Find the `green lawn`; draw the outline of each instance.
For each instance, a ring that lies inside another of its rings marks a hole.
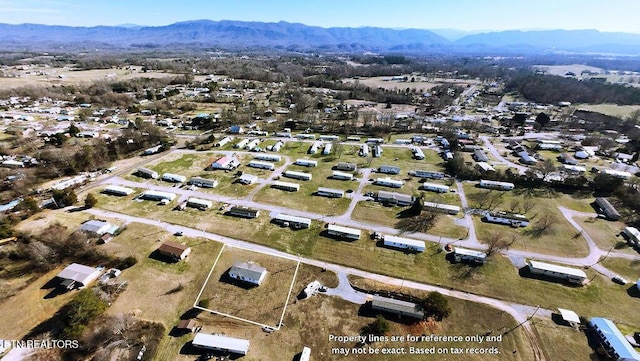
[[[576,207],[576,204],[582,206],[584,202],[574,201],[563,204],[564,197],[559,197],[554,193],[540,193],[540,194],[520,192],[516,190],[504,192],[500,191],[480,189],[470,184],[464,184],[465,191],[470,207],[487,209],[492,206],[494,210],[514,210],[518,213],[524,213],[530,220],[530,226],[515,229],[507,225],[487,223],[482,220],[480,216],[474,216],[474,222],[478,239],[486,241],[498,235],[509,242],[514,241],[511,247],[541,253],[575,257],[586,256],[588,252],[588,245],[582,236],[562,215],[557,206],[562,205]],[[541,230],[541,223],[544,216],[553,219],[545,230]],[[531,207],[528,212],[524,212],[528,206]]]

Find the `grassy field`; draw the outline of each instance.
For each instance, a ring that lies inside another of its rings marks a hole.
[[[625,288],[632,287],[636,287],[635,283],[640,277],[638,270],[640,267],[640,261],[636,260],[631,260],[618,258],[608,257],[600,262],[603,266],[620,275],[628,280],[628,281],[634,283],[624,286]]]
[[[574,106],[580,109],[584,109],[624,119],[629,116],[635,111],[640,109],[640,105],[627,105],[605,104],[578,104]]]
[[[352,219],[361,221],[377,225],[381,225],[393,227],[399,222],[398,214],[409,207],[387,207],[378,202],[368,202],[358,202],[352,214]],[[455,218],[447,215],[442,215],[432,229],[430,229],[427,233],[450,238],[459,238],[464,236],[468,233],[466,228],[455,224]]]
[[[516,190],[509,192],[483,190],[468,183],[463,186],[470,206],[476,208],[487,208],[493,198],[494,210],[507,210],[514,209],[518,213],[524,213],[531,221],[529,226],[517,229],[504,225],[484,222],[479,216],[473,218],[478,238],[485,241],[499,235],[507,241],[515,241],[511,247],[536,252],[566,256],[586,256],[588,252],[588,246],[585,239],[578,232],[562,215],[557,207],[561,205],[585,211],[588,201],[581,199],[574,199],[567,196],[561,197],[556,193],[530,194]],[[540,230],[540,222],[543,217],[549,217],[553,220],[546,229]],[[532,207],[528,212],[524,212],[527,204]]]
[[[574,219],[586,232],[601,249],[606,251],[611,250],[634,255],[638,255],[637,251],[630,247],[624,238],[620,233],[624,228],[624,223],[620,222],[613,222],[601,218],[591,217],[575,217]]]
[[[4,77],[0,78],[0,87],[5,88],[13,88],[29,86],[34,86],[69,85],[85,83],[98,80],[119,81],[137,78],[156,78],[176,76],[175,74],[151,71],[143,72],[138,69],[133,71],[124,69],[97,69],[77,71],[72,71],[68,68],[57,68],[43,67],[41,68],[30,68],[31,75],[21,71],[17,71],[20,77]],[[42,71],[44,75],[36,75],[37,71]]]
[[[362,77],[358,79],[348,78],[342,79],[343,82],[350,83],[357,83],[377,89],[377,88],[392,89],[401,89],[403,90],[408,88],[415,89],[422,91],[426,91],[439,85],[456,85],[465,86],[476,83],[478,82],[471,80],[451,79],[439,78],[429,79],[419,76],[415,78],[415,82],[391,80],[391,77],[386,76],[384,77],[378,77],[364,78]],[[412,79],[412,75],[407,74],[408,79]]]
[[[276,327],[279,322],[287,301],[290,286],[294,280],[297,266],[297,262],[293,260],[271,256],[238,248],[225,247],[215,266],[199,300],[209,300],[209,310],[216,311],[252,321]],[[228,275],[229,269],[238,262],[252,262],[268,270],[267,276],[259,287],[244,287],[247,285],[232,280]]]
[[[565,325],[560,325],[549,319],[534,318],[532,322],[540,344],[547,360],[567,361],[596,360],[593,349],[589,345],[586,335],[581,331]]]
[[[0,330],[2,330],[2,338],[9,340],[16,340],[20,339],[32,329],[55,314],[61,307],[72,299],[77,294],[77,290],[58,295],[52,298],[45,298],[51,290],[42,288],[59,273],[64,267],[61,266],[43,275],[32,282],[26,287],[22,289],[15,295],[3,301],[0,305],[2,312],[2,317],[0,317]]]

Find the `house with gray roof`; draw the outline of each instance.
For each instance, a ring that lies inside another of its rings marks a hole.
[[[230,268],[228,273],[231,278],[259,286],[264,280],[267,274],[267,270],[255,263],[251,262],[244,262],[240,263],[236,263],[233,267]]]

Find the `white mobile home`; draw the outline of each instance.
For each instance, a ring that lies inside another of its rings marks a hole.
[[[438,179],[443,179],[445,175],[444,173],[434,171],[418,170],[414,170],[412,174],[417,177],[421,178]]]
[[[150,190],[143,192],[140,196],[140,198],[146,200],[162,201],[164,200],[171,201],[176,198],[176,194],[172,193],[157,191],[151,190]]]
[[[304,348],[303,346],[303,350],[300,355],[299,360],[300,361],[310,361],[311,350],[310,348],[305,346]]]
[[[461,210],[462,209],[458,206],[445,204],[430,202],[424,202],[423,204],[423,208],[438,212],[453,215],[457,215]]]
[[[341,172],[339,171],[333,171],[332,174],[331,178],[333,179],[342,180],[353,180],[353,174]]]
[[[240,339],[226,336],[206,334],[202,332],[198,332],[192,342],[193,346],[201,348],[244,355],[248,353],[250,344],[249,340]]]
[[[249,167],[261,169],[271,170],[271,171],[275,169],[275,165],[273,163],[256,160],[252,160],[247,164]]]
[[[281,132],[276,132],[274,133],[274,137],[281,137],[288,138],[292,138],[292,135],[290,131],[283,131]]]
[[[501,224],[509,225],[513,227],[525,227],[529,225],[529,220],[523,215],[501,211],[491,212],[486,213],[485,218],[487,222]]]
[[[421,184],[420,189],[425,190],[426,190],[438,193],[445,193],[449,192],[449,188],[448,186],[434,183],[428,183],[426,182]]]
[[[327,233],[332,236],[352,240],[359,240],[361,235],[361,230],[357,229],[330,224],[327,228]]]
[[[532,274],[541,275],[559,279],[568,281],[569,283],[581,284],[588,278],[585,272],[581,270],[542,262],[530,260],[528,264],[528,268]]]
[[[562,167],[562,169],[566,172],[574,174],[581,174],[586,172],[586,168],[581,166],[567,164],[563,164]]]
[[[254,159],[259,160],[273,162],[277,162],[281,161],[281,156],[272,154],[259,154],[254,157]]]
[[[319,196],[323,196],[331,198],[340,198],[344,197],[344,193],[346,193],[342,190],[334,189],[330,188],[320,187],[317,190],[316,194]]]
[[[481,180],[478,186],[482,188],[501,190],[505,191],[512,190],[513,190],[515,186],[513,183],[496,181],[488,180]]]
[[[377,201],[384,204],[400,206],[409,206],[415,201],[415,197],[405,194],[400,193],[383,191],[379,191],[377,195]]]
[[[182,183],[186,181],[186,177],[181,175],[169,173],[164,173],[162,176],[162,180],[164,181],[176,183]]]
[[[637,228],[633,227],[625,227],[622,233],[627,239],[628,243],[629,243],[634,246],[640,246],[640,232]]]
[[[296,165],[310,167],[316,167],[318,163],[318,162],[314,160],[304,159],[297,159],[294,164]]]
[[[320,146],[322,146],[322,142],[314,142],[310,147],[308,151],[308,154],[315,154],[317,153]]]
[[[425,249],[425,242],[423,241],[411,239],[389,235],[385,235],[383,238],[383,244],[388,247],[392,247],[396,248],[405,249],[414,252],[423,252]]]
[[[482,264],[486,263],[487,258],[487,254],[479,251],[467,249],[459,247],[454,247],[453,253],[453,257],[456,262],[465,262],[477,264]]]
[[[384,186],[394,188],[400,188],[404,185],[403,181],[396,180],[386,177],[384,178],[377,178],[374,183],[380,186]]]
[[[380,144],[384,143],[384,139],[380,138],[368,138],[366,141],[366,143]]]
[[[479,162],[475,164],[476,171],[477,170],[484,173],[489,172],[495,172],[495,168],[489,164],[485,162]]]
[[[155,179],[159,177],[159,174],[151,169],[140,167],[141,168],[137,168],[137,174],[142,177]]]
[[[213,188],[217,187],[218,183],[218,181],[214,179],[210,179],[198,177],[193,177],[189,180],[188,184],[193,185],[204,188]]]
[[[279,152],[284,145],[284,142],[280,141],[278,141],[271,147],[271,151],[275,152]]]
[[[628,172],[624,171],[620,171],[612,169],[603,169],[602,172],[613,177],[623,179],[628,179],[632,177],[632,174]]]
[[[408,145],[412,143],[412,140],[410,139],[396,139],[394,142],[394,144],[397,144]]]
[[[293,171],[286,171],[282,173],[284,177],[301,180],[308,181],[312,179],[312,174],[303,172]]]
[[[300,185],[296,183],[285,182],[279,181],[274,181],[271,187],[277,189],[279,189],[291,192],[300,190],[299,189]]]
[[[135,191],[132,189],[115,185],[108,185],[103,191],[103,193],[108,194],[119,196],[127,196],[133,193]]]
[[[360,148],[359,155],[362,157],[367,157],[369,154],[369,148],[367,144],[362,144]]]
[[[361,137],[357,136],[349,136],[345,139],[348,141],[353,141],[357,142],[361,141]]]
[[[324,155],[329,155],[331,153],[332,149],[332,143],[328,143],[324,145],[323,154]]]
[[[222,147],[226,145],[232,141],[232,138],[228,136],[225,136],[224,138],[215,143],[215,147]]]
[[[425,155],[423,151],[418,147],[413,147],[412,150],[413,158],[419,160],[423,160],[425,159]]]
[[[300,217],[279,213],[273,219],[274,223],[289,226],[293,228],[300,229],[309,228],[311,224],[311,219],[307,218]]]
[[[234,148],[241,149],[245,147],[249,142],[249,139],[248,139],[244,138],[246,139],[241,139],[239,142],[234,145]]]
[[[248,185],[257,183],[258,181],[258,176],[246,173],[242,174],[238,179],[238,182],[242,184]]]
[[[310,140],[316,139],[316,136],[313,134],[307,134],[301,133],[296,135],[296,138],[301,139],[312,139]]]
[[[253,150],[260,144],[260,140],[258,139],[253,139],[247,144],[246,144],[244,148],[247,150]]]
[[[401,169],[398,167],[386,165],[383,165],[378,168],[378,172],[380,173],[389,174],[395,175],[400,173]]]
[[[195,208],[202,210],[206,210],[212,207],[213,206],[212,202],[207,200],[196,198],[188,198],[186,205],[190,207]]]

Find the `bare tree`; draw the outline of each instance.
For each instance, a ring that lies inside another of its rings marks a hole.
[[[510,203],[509,206],[510,211],[514,213],[519,213],[520,211],[520,203],[517,198],[513,198]]]
[[[530,199],[525,199],[522,203],[522,208],[525,214],[532,210],[535,206],[535,203]]]
[[[513,237],[509,242],[505,237],[503,233],[494,232],[489,234],[485,240],[485,242],[488,246],[487,252],[487,256],[490,256],[501,251],[509,248],[517,239],[517,237]]]
[[[439,218],[440,214],[432,211],[423,211],[420,215],[404,218],[396,224],[395,228],[401,231],[401,233],[408,233],[425,232],[432,228],[435,224]]]
[[[548,176],[555,171],[556,171],[556,167],[550,159],[547,159],[542,162],[543,163],[539,163],[535,166],[535,170],[542,176],[542,181],[546,181]]]

